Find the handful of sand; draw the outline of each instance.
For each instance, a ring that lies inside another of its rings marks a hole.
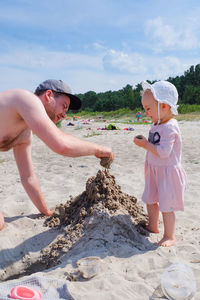
[[[100,165],[107,169],[111,169],[110,168],[112,162],[113,161],[106,157],[102,158],[101,157],[100,164]]]
[[[136,138],[139,139],[143,139],[143,136],[141,135],[137,135]]]

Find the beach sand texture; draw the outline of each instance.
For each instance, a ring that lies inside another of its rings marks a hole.
[[[43,193],[49,207],[53,208],[57,206],[55,218],[48,219],[40,215],[26,194],[21,184],[17,168],[14,160],[12,151],[0,153],[0,206],[5,218],[6,226],[0,233],[0,280],[3,281],[33,274],[45,274],[46,278],[69,279],[68,288],[74,300],[98,300],[102,299],[106,300],[139,299],[143,300],[156,299],[165,299],[161,289],[160,282],[163,271],[171,264],[175,262],[185,262],[190,266],[196,278],[197,290],[193,300],[200,300],[200,227],[199,222],[200,200],[200,186],[199,182],[200,166],[200,149],[199,130],[200,122],[179,121],[183,141],[182,162],[187,174],[187,187],[185,195],[185,212],[176,212],[176,231],[177,243],[170,248],[157,247],[155,243],[162,237],[163,231],[162,219],[160,215],[160,226],[161,232],[157,234],[148,234],[139,223],[145,219],[145,208],[141,200],[144,184],[144,167],[145,151],[133,145],[133,136],[140,134],[147,136],[151,125],[130,125],[135,131],[121,130],[96,130],[100,127],[104,127],[105,123],[93,122],[83,125],[73,122],[76,126],[67,126],[68,121],[63,121],[61,129],[78,137],[112,147],[116,158],[107,172],[95,157],[82,157],[76,158],[62,157],[52,152],[44,143],[34,136],[32,154],[35,170],[40,182]],[[96,268],[93,275],[84,273],[77,262],[86,257],[94,257],[96,261]],[[122,129],[128,126],[124,124],[115,124]],[[96,190],[97,183],[99,183],[99,190]],[[90,201],[86,201],[90,195]]]

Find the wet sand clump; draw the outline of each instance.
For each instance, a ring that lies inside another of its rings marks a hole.
[[[111,167],[112,160],[108,160],[110,159],[106,157],[105,158],[101,158],[100,163],[100,165],[107,169],[110,169],[110,165]]]

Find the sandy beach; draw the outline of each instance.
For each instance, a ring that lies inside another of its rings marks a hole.
[[[90,121],[86,124],[74,122],[75,126],[67,126],[69,120],[62,123],[61,130],[87,140],[112,147],[115,157],[109,173],[114,178],[122,193],[137,198],[138,212],[137,218],[129,215],[129,201],[113,210],[108,206],[96,206],[85,213],[84,223],[78,219],[78,226],[72,225],[50,227],[44,225],[46,218],[41,216],[26,194],[21,184],[12,151],[0,153],[0,206],[5,218],[6,226],[0,233],[0,284],[12,280],[19,281],[32,274],[40,275],[57,280],[67,280],[67,286],[72,299],[79,300],[124,300],[133,300],[166,299],[161,289],[161,276],[165,269],[175,262],[184,262],[189,265],[195,275],[197,290],[193,299],[200,300],[200,227],[199,222],[200,200],[200,186],[199,182],[200,166],[200,146],[199,131],[200,121],[179,121],[183,141],[182,156],[182,163],[187,174],[187,188],[185,194],[185,211],[176,213],[176,233],[177,243],[170,248],[157,247],[155,243],[161,239],[163,232],[162,218],[160,214],[160,226],[161,232],[157,234],[148,234],[137,226],[138,219],[143,218],[142,209],[146,212],[141,200],[144,184],[144,167],[145,151],[133,144],[133,137],[138,134],[148,135],[150,125],[130,125],[134,130],[123,130],[127,125],[120,123],[115,123],[121,130],[96,130],[110,123]],[[62,157],[51,151],[44,143],[34,136],[32,154],[34,166],[45,198],[50,208],[54,208],[75,198],[86,190],[86,184],[89,178],[96,176],[99,170],[105,172],[103,168],[95,157],[82,157],[76,158]],[[98,258],[98,270],[93,278],[85,278],[77,263],[80,259],[93,256]],[[76,209],[80,206],[78,202]]]

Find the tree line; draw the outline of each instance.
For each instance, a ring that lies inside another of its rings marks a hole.
[[[117,110],[123,108],[128,108],[132,110],[141,108],[141,97],[140,93],[142,89],[140,82],[134,88],[128,84],[123,88],[117,91],[109,91],[98,93],[93,91],[89,91],[83,94],[76,95],[82,100],[82,110],[92,112],[99,111],[112,111]],[[167,80],[176,86],[179,96],[179,104],[196,104],[200,105],[200,63],[195,66],[190,66],[189,70],[185,71],[183,75],[174,77],[169,77]],[[151,85],[158,80],[152,81],[147,80]]]

